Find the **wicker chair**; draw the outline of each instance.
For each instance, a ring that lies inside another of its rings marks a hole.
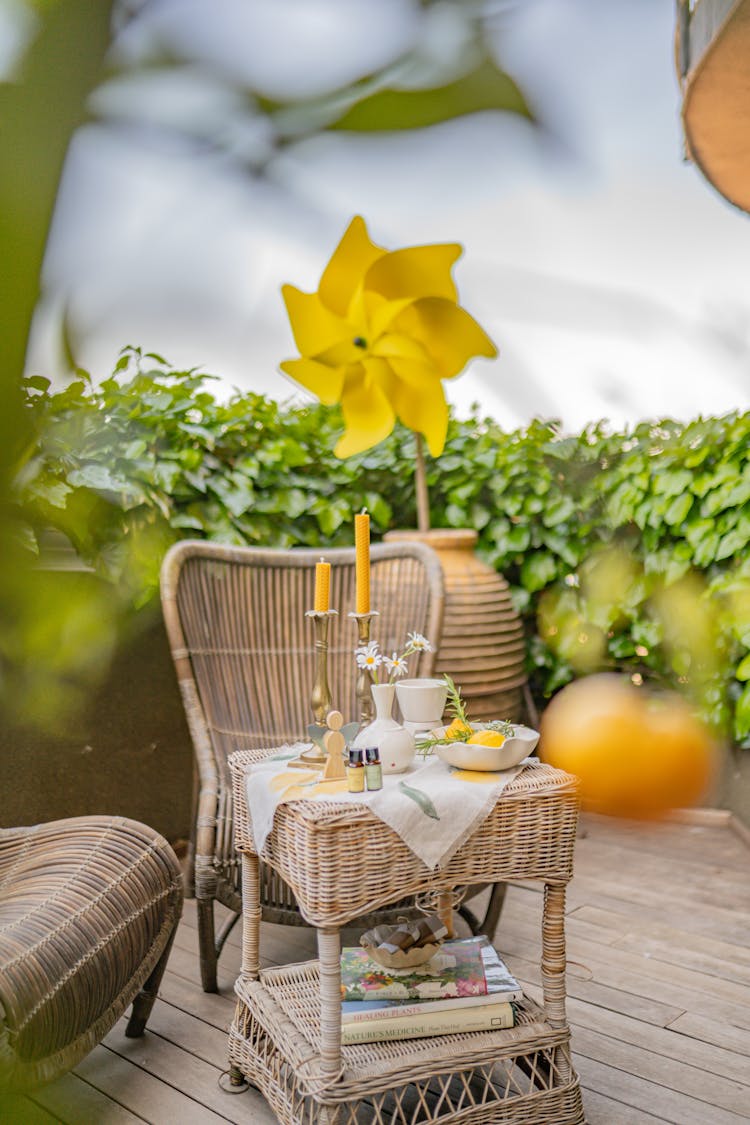
[[[227,759],[234,750],[270,747],[303,738],[309,721],[315,657],[313,631],[304,614],[313,604],[315,563],[320,560],[321,550],[275,550],[229,547],[203,541],[183,540],[169,550],[162,566],[161,587],[164,618],[196,754],[198,786],[194,835],[194,886],[198,909],[201,971],[204,990],[215,991],[218,955],[241,909],[238,860],[233,844],[232,788]],[[403,647],[407,630],[422,632],[436,645],[440,640],[443,606],[443,575],[436,553],[421,543],[377,544],[371,549],[371,601],[379,613],[372,630],[386,652]],[[355,604],[355,551],[347,548],[324,552],[331,565],[330,605],[339,612],[332,620],[329,639],[329,675],[334,705],[349,719],[356,715],[355,625],[347,616]],[[290,889],[268,868],[262,865],[264,920],[278,923],[304,925]],[[235,912],[216,936],[214,921],[215,899]],[[434,654],[426,653],[409,665],[411,674],[431,675]],[[377,913],[380,921],[404,912],[396,903],[391,911]]]
[[[176,857],[164,838],[146,826],[122,817],[91,816],[57,821],[33,827],[0,829],[0,1092],[21,1091],[49,1082],[71,1068],[101,1040],[132,1001],[133,1009],[124,1034],[135,1038],[143,1033],[164,969],[182,907],[182,876]]]

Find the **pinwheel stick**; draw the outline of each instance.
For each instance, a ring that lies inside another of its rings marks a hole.
[[[420,433],[415,433],[416,444],[415,483],[417,506],[417,525],[420,532],[430,530],[430,523],[429,502],[427,484],[423,438]]]

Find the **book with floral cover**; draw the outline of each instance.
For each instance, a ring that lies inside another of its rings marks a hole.
[[[342,1022],[407,1014],[405,1005],[428,1006],[434,1009],[517,1000],[523,995],[520,987],[485,936],[444,943],[438,954],[421,966],[405,971],[387,970],[368,957],[363,949],[348,948],[342,949]]]

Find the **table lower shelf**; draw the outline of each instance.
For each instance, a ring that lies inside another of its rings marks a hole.
[[[525,1125],[575,1125],[583,1120],[578,1082],[570,1061],[568,1028],[551,1028],[541,1008],[527,997],[518,1004],[518,1025],[511,1029],[454,1034],[430,1038],[342,1046],[342,1072],[336,1081],[325,1080],[321,1070],[319,977],[317,960],[263,971],[259,981],[237,980],[238,1006],[230,1034],[230,1059],[264,1094],[281,1121],[290,1125],[327,1121],[399,1125],[455,1121],[465,1123],[514,1122]]]

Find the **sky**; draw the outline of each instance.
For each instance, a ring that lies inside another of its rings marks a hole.
[[[524,425],[534,417],[559,418],[567,431],[606,417],[614,427],[667,415],[679,418],[750,408],[750,223],[684,161],[679,88],[674,66],[673,0],[559,0],[487,1],[494,48],[539,115],[539,129],[507,114],[484,114],[420,131],[380,136],[325,135],[290,146],[266,165],[263,176],[247,170],[266,142],[260,120],[247,117],[233,82],[247,84],[269,96],[310,95],[385,63],[407,44],[420,41],[436,53],[461,30],[449,5],[438,5],[428,19],[408,0],[152,0],[118,37],[115,61],[132,65],[158,41],[189,61],[179,74],[113,81],[93,99],[101,120],[78,131],[66,165],[45,264],[45,297],[37,316],[28,359],[29,370],[48,375],[60,370],[56,327],[63,309],[73,327],[77,360],[97,377],[108,375],[122,346],[131,344],[159,352],[177,366],[198,366],[221,377],[222,394],[237,386],[285,400],[299,391],[277,368],[296,353],[279,289],[285,281],[311,291],[352,215],[362,214],[375,241],[390,249],[427,242],[461,242],[465,250],[454,271],[461,300],[501,349],[497,361],[477,360],[445,389],[460,414],[475,403],[506,427]],[[199,143],[174,129],[186,122]]]

